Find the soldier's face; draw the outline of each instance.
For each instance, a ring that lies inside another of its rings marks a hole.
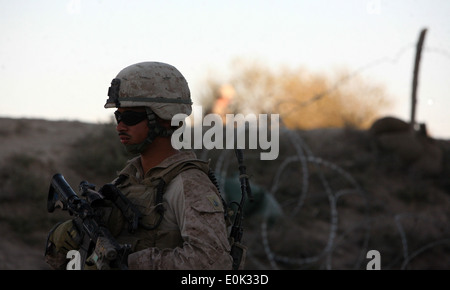
[[[125,145],[130,145],[142,143],[146,139],[148,135],[148,123],[144,108],[125,108],[118,108],[115,113],[116,119],[118,123],[116,127],[121,143]]]

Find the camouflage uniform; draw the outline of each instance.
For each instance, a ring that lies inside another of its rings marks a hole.
[[[164,160],[161,164],[144,174],[138,157],[130,161],[120,174],[128,176],[118,187],[126,197],[135,204],[144,215],[140,223],[147,227],[155,226],[160,216],[156,210],[155,200],[156,188],[159,179],[174,172],[179,172],[168,185],[163,195],[163,202],[164,212],[160,225],[153,230],[148,230],[140,226],[136,232],[132,234],[123,226],[117,239],[119,243],[127,243],[132,245],[133,253],[129,255],[128,262],[130,269],[231,269],[232,258],[229,253],[230,249],[224,217],[224,209],[217,189],[207,176],[208,164],[197,160],[194,152],[181,152]],[[115,226],[122,221],[112,221]]]
[[[194,152],[178,152],[150,170],[144,176],[139,157],[130,160],[127,165],[119,174],[127,176],[117,187],[139,210],[143,214],[138,229],[133,233],[128,232],[127,221],[118,208],[112,205],[103,209],[104,214],[103,219],[119,243],[132,245],[132,252],[128,257],[128,269],[219,269],[228,270],[232,268],[232,262],[222,201],[217,189],[207,176],[209,168],[208,163],[197,159]],[[66,253],[70,250],[79,248],[80,239],[70,219],[52,230],[46,254],[46,261],[53,269],[65,269],[67,262]],[[157,212],[155,201],[156,189],[161,179],[168,181],[162,200],[164,211],[162,215]],[[95,266],[86,266],[85,269],[95,269]],[[157,224],[161,216],[161,222]]]

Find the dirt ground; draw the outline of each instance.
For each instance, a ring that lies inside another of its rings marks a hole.
[[[33,246],[25,243],[12,232],[8,225],[0,222],[0,232],[2,237],[0,240],[0,269],[5,270],[47,270],[49,269],[48,265],[44,262],[44,254],[46,233],[41,233],[36,235],[39,240],[43,241],[41,245],[37,244]]]
[[[272,198],[260,202],[261,209],[245,220],[244,242],[249,246],[246,269],[365,269],[365,253],[371,249],[379,249],[382,255],[383,269],[450,269],[450,213],[450,181],[448,169],[437,177],[420,179],[394,164],[395,158],[376,155],[367,134],[339,129],[304,132],[283,132],[281,136],[279,160],[267,162],[267,166],[260,166],[255,153],[246,155],[248,173],[252,175],[251,184]],[[76,122],[0,118],[0,165],[4,186],[0,187],[0,269],[10,270],[49,270],[43,256],[47,233],[54,221],[46,210],[46,197],[51,176],[57,172],[63,172],[71,183],[82,181],[84,173],[67,166],[66,160],[77,140],[98,134],[99,125]],[[28,195],[26,186],[19,191],[20,184],[12,182],[12,171],[32,177],[36,176],[44,180],[35,182],[41,192],[38,200]],[[212,164],[221,172],[237,171],[229,154],[212,152],[197,152],[201,157],[212,158]],[[10,164],[11,160],[23,162],[28,171],[21,171]],[[272,221],[260,214],[272,212],[274,218],[281,211],[283,217]],[[446,150],[443,161],[448,165],[450,155]],[[310,149],[310,155],[301,156],[300,151]],[[27,195],[28,199],[17,196],[16,192]],[[267,204],[277,204],[278,208],[268,208]],[[441,140],[442,144],[449,146],[449,141]],[[29,159],[20,159],[25,154]]]
[[[16,119],[0,118],[0,136],[4,140],[0,146],[0,164],[5,166],[8,161],[8,157],[18,154],[25,154],[28,156],[33,156],[40,160],[41,170],[46,180],[50,181],[52,171],[48,168],[66,168],[64,162],[67,152],[66,148],[83,135],[90,134],[95,127],[91,124],[87,124],[69,121],[50,121],[35,119]],[[21,270],[32,270],[36,269],[41,270],[49,269],[48,265],[44,262],[44,255],[45,243],[47,236],[47,231],[43,230],[39,231],[34,231],[25,239],[32,242],[25,242],[22,235],[13,230],[11,224],[0,219],[0,269]],[[19,215],[22,210],[28,206],[13,204],[13,209],[10,202],[6,206],[4,200],[0,200],[0,208],[7,206],[8,208],[3,210],[14,210]],[[46,212],[45,200],[42,200],[42,207],[38,205],[42,212]],[[29,222],[33,224],[33,219],[30,215]],[[0,192],[0,196],[7,194]],[[69,167],[66,172],[71,172]]]

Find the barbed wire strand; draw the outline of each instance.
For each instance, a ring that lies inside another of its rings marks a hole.
[[[306,258],[297,259],[293,258],[280,256],[273,253],[270,249],[267,232],[267,226],[266,221],[263,221],[261,228],[264,248],[272,268],[276,267],[275,260],[280,262],[301,265],[318,261],[321,258],[326,255],[326,268],[331,270],[331,255],[336,234],[338,227],[338,213],[336,205],[337,199],[335,195],[333,195],[327,181],[322,175],[321,181],[324,185],[327,192],[330,208],[331,217],[330,220],[330,232],[328,236],[327,244],[322,252],[318,255]],[[303,158],[308,162],[315,164],[319,164],[338,172],[342,175],[354,186],[356,191],[365,196],[364,192],[354,178],[347,172],[338,166],[332,163],[316,157],[311,156],[309,157],[302,157],[295,155],[287,158],[288,162],[284,162],[284,166],[280,168],[283,170],[288,163],[298,161]],[[367,245],[368,235],[366,235],[364,245]],[[337,197],[341,196],[343,195],[338,193]],[[363,252],[360,256],[364,254]]]
[[[390,63],[395,64],[409,49],[415,48],[415,44],[409,44],[402,47],[395,53],[393,57],[385,56],[381,58],[368,63],[358,68],[344,77],[342,78],[329,88],[315,95],[304,101],[300,102],[296,99],[290,109],[283,114],[285,117],[298,110],[299,107],[304,107],[316,102],[340,88],[343,85],[352,79],[360,75],[367,70],[376,67],[385,63]]]

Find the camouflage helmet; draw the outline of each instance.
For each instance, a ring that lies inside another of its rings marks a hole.
[[[149,107],[156,115],[165,120],[171,120],[173,116],[179,113],[190,115],[192,111],[192,102],[190,96],[190,91],[186,80],[182,74],[173,66],[162,62],[141,62],[129,66],[121,70],[112,82],[108,92],[108,98],[104,107],[106,108],[131,107]]]

